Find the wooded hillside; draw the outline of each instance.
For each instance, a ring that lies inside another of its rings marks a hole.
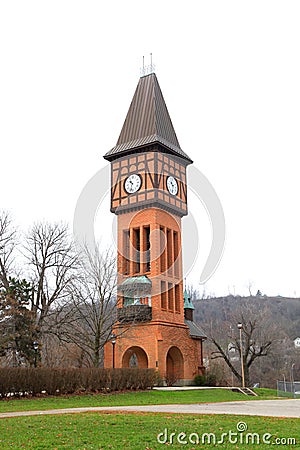
[[[230,295],[226,296],[197,299],[194,292],[193,298],[194,309],[194,320],[201,326],[208,338],[204,345],[205,360],[209,370],[217,371],[220,384],[234,384],[238,381],[232,378],[232,369],[228,368],[228,360],[235,370],[240,371],[240,343],[238,323],[243,323],[242,335],[244,351],[249,351],[248,362],[254,352],[259,352],[261,348],[267,347],[269,351],[263,351],[261,356],[251,363],[250,378],[250,384],[258,383],[262,386],[276,388],[276,380],[284,379],[289,380],[300,380],[300,348],[295,347],[294,342],[295,338],[300,337],[300,298],[270,297],[262,295],[244,297]]]
[[[278,297],[258,296],[253,296],[245,297],[229,295],[224,297],[218,297],[206,298],[199,300],[192,300],[195,307],[194,316],[194,320],[200,324],[207,324],[213,321],[227,321],[232,312],[238,307],[240,303],[246,301],[252,304],[257,310],[258,315],[267,307],[272,315],[274,323],[278,324],[278,328],[283,329],[290,339],[294,339],[300,336],[300,298],[292,298],[277,296]]]

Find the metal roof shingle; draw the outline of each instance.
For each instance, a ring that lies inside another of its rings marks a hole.
[[[165,147],[170,150],[170,152],[183,158],[189,162],[192,162],[188,155],[181,149],[164,100],[156,75],[153,73],[149,75],[141,77],[138,84],[130,106],[116,146],[106,153],[104,159],[111,160],[131,150],[154,143],[160,143]]]

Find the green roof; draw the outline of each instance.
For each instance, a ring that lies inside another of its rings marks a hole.
[[[193,310],[195,309],[191,299],[188,295],[187,291],[186,290],[185,288],[184,295],[184,309],[193,309]]]
[[[122,282],[120,286],[124,286],[140,285],[148,285],[152,286],[152,283],[150,279],[146,276],[137,276],[135,277],[130,277],[126,278],[126,280]]]
[[[151,295],[152,283],[150,279],[146,276],[136,276],[132,277],[129,277],[124,280],[118,287],[118,289],[122,291],[125,296],[144,295]]]

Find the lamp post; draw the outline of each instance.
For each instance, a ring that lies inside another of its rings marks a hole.
[[[233,342],[233,328],[230,324],[230,332],[231,342]],[[232,388],[234,384],[234,375],[232,371],[231,370],[231,374]]]
[[[291,388],[293,393],[293,397],[295,397],[295,393],[294,380],[294,374],[293,372],[295,364],[294,362],[291,366]]]
[[[35,341],[33,342],[34,356],[34,366],[36,369],[37,365],[37,352],[38,354],[39,345],[37,341]]]
[[[238,326],[240,334],[240,348],[241,362],[241,366],[242,384],[242,388],[245,388],[245,384],[244,369],[243,351],[242,338],[242,333],[243,325],[242,323],[238,323]]]
[[[285,393],[286,391],[286,383],[285,374],[283,374],[283,378],[284,388]]]
[[[112,367],[114,370],[115,366],[115,351],[116,337],[114,333],[113,332],[111,336],[112,350]]]

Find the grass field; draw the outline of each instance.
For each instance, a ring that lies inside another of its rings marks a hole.
[[[258,389],[256,391],[260,397],[247,397],[241,394],[222,389],[206,389],[204,390],[174,391],[158,391],[154,390],[119,393],[62,397],[49,397],[30,399],[20,399],[0,400],[0,412],[39,410],[67,408],[97,406],[118,406],[156,404],[179,404],[183,403],[190,404],[194,403],[213,402],[232,401],[243,400],[268,399],[276,397],[276,391],[268,389]]]
[[[110,414],[92,413],[6,418],[0,420],[0,449],[67,449],[71,450],[110,449],[151,450],[169,447],[173,448],[198,449],[217,447],[224,449],[263,449],[275,444],[279,447],[300,448],[299,419],[287,419],[243,416],[134,413],[129,414],[117,412]],[[230,401],[264,399],[275,398],[276,391],[265,389],[256,390],[260,397],[247,397],[229,390],[212,389],[208,390],[176,391],[152,391],[117,393],[112,394],[60,397],[49,397],[33,399],[7,400],[0,401],[0,412],[50,409],[74,407],[159,404],[192,403]],[[248,430],[240,433],[237,428],[240,421]],[[269,443],[262,442],[266,435]],[[294,439],[296,444],[290,442],[286,439]],[[276,439],[280,439],[281,446],[277,444]],[[209,437],[206,433],[212,433]],[[223,440],[220,444],[223,432]]]
[[[206,448],[239,449],[246,448],[250,450],[269,448],[276,443],[275,439],[280,439],[281,445],[276,445],[276,448],[300,448],[299,427],[299,419],[286,419],[244,416],[205,415],[153,414],[124,414],[120,413],[108,414],[85,413],[71,415],[9,418],[0,420],[0,449],[67,449],[72,450],[111,449],[150,450],[168,448],[202,449]],[[248,427],[246,432],[237,432],[237,425],[240,421]],[[211,433],[215,434],[216,446],[213,442],[214,436],[210,437],[210,445],[204,433]],[[294,445],[287,445],[287,438],[292,438],[299,442]],[[256,433],[255,437],[248,435],[248,445],[246,441],[246,433]],[[222,437],[224,442],[220,443],[222,433],[228,433]],[[270,444],[261,442],[265,438]],[[156,439],[160,433],[160,442]],[[229,441],[229,435],[230,429],[232,433]],[[187,443],[179,443],[178,439]],[[204,444],[201,443],[204,435]]]

